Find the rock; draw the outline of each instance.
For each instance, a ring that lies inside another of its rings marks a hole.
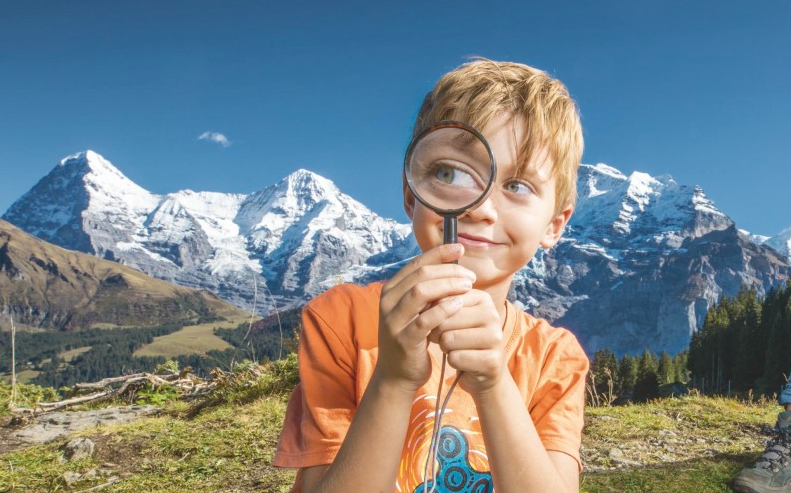
[[[640,462],[633,460],[627,458],[625,453],[620,448],[614,447],[609,450],[608,455],[613,464],[615,464],[618,468],[622,468],[640,466]]]
[[[85,458],[89,458],[93,456],[95,445],[93,441],[87,438],[77,438],[66,443],[62,448],[66,459],[70,461],[73,461]]]
[[[158,406],[118,406],[88,411],[78,411],[58,412],[45,414],[35,419],[33,423],[13,433],[11,438],[24,443],[30,443],[41,444],[65,437],[77,431],[101,426],[128,422],[140,417],[153,414],[157,411]]]
[[[68,471],[63,473],[62,477],[67,486],[67,487],[71,487],[75,484],[82,481],[94,480],[98,477],[98,473],[95,469],[91,469],[86,472],[82,474]]]
[[[63,473],[62,477],[67,486],[71,487],[74,484],[78,482],[82,479],[82,474],[67,471],[67,472]]]

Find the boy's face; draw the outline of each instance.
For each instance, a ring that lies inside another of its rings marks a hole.
[[[557,243],[573,209],[570,205],[555,213],[556,185],[552,172],[552,162],[543,146],[531,158],[522,176],[515,176],[517,168],[517,142],[522,142],[525,135],[523,124],[504,114],[491,122],[483,132],[491,147],[497,163],[497,180],[488,199],[474,210],[458,218],[458,239],[466,248],[460,264],[474,271],[477,277],[476,287],[480,289],[511,282],[513,275],[530,261],[539,247],[550,248]],[[443,243],[443,218],[418,202],[404,182],[405,211],[412,221],[415,238],[424,252]]]

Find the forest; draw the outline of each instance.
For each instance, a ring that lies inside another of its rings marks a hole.
[[[689,366],[695,386],[707,393],[748,392],[770,395],[778,392],[788,377],[791,364],[791,279],[786,284],[769,291],[763,299],[759,297],[755,289],[744,289],[734,298],[723,297],[718,304],[709,309],[703,327],[692,336],[689,352]]]
[[[689,349],[673,356],[663,353],[657,355],[646,349],[639,356],[625,355],[619,358],[608,349],[598,350],[592,358],[588,384],[588,403],[595,405],[628,402],[644,402],[653,398],[686,392],[690,387],[709,395],[771,396],[779,393],[791,370],[791,280],[784,285],[770,290],[764,298],[760,297],[755,289],[745,287],[734,297],[722,297],[719,302],[708,310],[703,326],[692,335]]]
[[[172,333],[196,321],[153,327],[102,329],[84,329],[75,331],[21,332],[16,333],[16,371],[33,370],[38,373],[30,382],[42,386],[58,388],[81,382],[93,382],[103,378],[153,370],[167,360],[163,357],[136,357],[133,353],[146,344],[150,344],[155,337]],[[213,333],[234,347],[223,351],[209,351],[204,354],[181,355],[173,358],[181,368],[190,367],[197,375],[207,375],[212,368],[219,367],[228,371],[234,363],[246,360],[273,360],[294,351],[296,347],[295,336],[300,321],[299,310],[273,315],[253,324],[244,324],[232,329],[215,328]],[[7,374],[11,372],[11,345],[4,340],[0,348],[0,373]],[[66,362],[62,354],[78,348],[87,348]],[[207,323],[213,320],[201,319],[197,323]],[[10,333],[4,332],[1,337],[8,338]]]
[[[762,299],[754,289],[745,288],[736,297],[724,297],[708,311],[704,324],[692,337],[689,349],[678,354],[655,353],[647,349],[636,355],[617,355],[605,348],[594,353],[588,378],[588,404],[606,405],[630,402],[644,402],[657,397],[682,394],[692,387],[705,394],[733,395],[771,395],[777,393],[791,369],[791,281],[784,285],[771,290]],[[151,328],[91,329],[69,332],[18,333],[16,337],[17,370],[32,369],[38,372],[32,383],[56,388],[139,371],[149,371],[166,361],[161,357],[134,357],[134,352],[157,337],[180,330],[183,323]],[[213,333],[232,345],[231,349],[173,357],[182,368],[189,366],[196,374],[206,374],[215,367],[229,370],[236,362],[274,360],[295,351],[300,327],[300,309],[275,314],[253,324],[243,324],[231,329],[215,328]],[[9,373],[11,369],[11,344],[1,344],[0,349],[0,373]],[[90,348],[66,361],[58,356],[75,348]]]

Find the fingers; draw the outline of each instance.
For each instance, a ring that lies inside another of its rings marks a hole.
[[[488,326],[495,328],[497,332],[501,332],[502,324],[500,320],[500,315],[495,307],[489,294],[483,291],[473,289],[461,296],[464,302],[463,310],[444,321],[437,329],[438,334],[434,334],[439,341],[439,334],[446,332],[469,328],[480,328]]]
[[[438,343],[443,352],[447,354],[451,365],[458,370],[476,373],[485,373],[497,368],[501,364],[502,352],[505,341],[499,314],[492,303],[489,294],[474,290],[459,297],[464,303],[460,309],[451,314],[433,330],[430,339]]]
[[[444,353],[449,353],[454,351],[467,350],[486,350],[492,348],[499,348],[503,342],[503,334],[502,330],[490,330],[485,327],[475,327],[462,329],[445,331],[440,333],[437,342]]]
[[[456,258],[456,254],[446,255],[441,252],[454,245],[443,245],[422,255],[399,272],[383,289],[380,301],[380,313],[387,317],[389,325],[400,327],[406,325],[413,318],[443,299],[465,293],[471,290],[476,278],[472,271],[456,264],[446,263],[431,263],[432,260],[444,260]]]
[[[464,248],[460,243],[441,245],[426,252],[416,257],[404,267],[392,278],[385,284],[385,290],[389,287],[395,286],[399,284],[407,277],[419,268],[427,265],[448,264],[461,258],[464,253]]]
[[[458,371],[477,376],[480,375],[496,375],[500,372],[504,363],[502,359],[502,352],[495,350],[457,350],[447,353],[447,361],[450,366]]]
[[[446,299],[417,315],[405,330],[407,337],[414,341],[425,340],[429,333],[435,329],[440,323],[456,314],[463,306],[463,300],[459,296],[454,296]]]

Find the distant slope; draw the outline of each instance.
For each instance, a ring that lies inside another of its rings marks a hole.
[[[137,270],[83,253],[63,249],[32,236],[0,219],[0,315],[0,321],[12,314],[16,323],[48,329],[75,330],[102,324],[125,326],[155,326],[200,318],[241,316],[243,312],[211,293],[177,286],[148,276]]]

